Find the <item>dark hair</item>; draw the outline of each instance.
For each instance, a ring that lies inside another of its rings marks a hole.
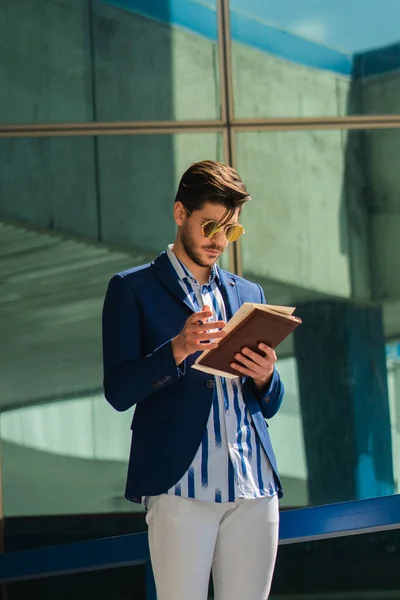
[[[227,211],[226,216],[229,220],[237,208],[241,209],[244,203],[251,199],[245,185],[236,170],[229,166],[219,162],[210,160],[205,160],[191,165],[183,175],[179,184],[178,190],[176,195],[175,202],[179,201],[191,212],[202,209],[203,205],[207,202],[215,204],[220,204],[226,207]]]

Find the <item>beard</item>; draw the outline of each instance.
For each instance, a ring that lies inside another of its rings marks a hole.
[[[183,225],[180,232],[180,240],[183,248],[185,252],[188,256],[197,266],[205,268],[212,266],[216,262],[219,257],[212,258],[206,259],[202,258],[200,253],[191,239],[189,233]],[[221,253],[225,250],[221,246],[212,243],[212,239],[208,241],[210,242],[200,247],[204,250],[209,249],[215,250]]]

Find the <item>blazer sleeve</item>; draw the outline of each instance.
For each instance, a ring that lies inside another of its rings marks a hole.
[[[103,383],[105,396],[109,403],[118,411],[124,411],[144,400],[150,395],[175,382],[183,373],[176,365],[172,350],[171,340],[166,342],[147,355],[143,357],[142,344],[142,332],[140,310],[137,300],[132,289],[122,275],[115,275],[109,282],[103,307],[102,322],[103,368],[104,376]]]
[[[261,403],[261,410],[264,418],[269,419],[273,417],[279,410],[282,403],[285,390],[283,383],[276,368],[274,368],[273,376],[270,383],[269,388],[260,392],[255,385],[253,379],[248,378],[244,385],[246,395],[252,395]],[[266,304],[264,293],[260,285],[258,286],[261,294],[261,303]]]

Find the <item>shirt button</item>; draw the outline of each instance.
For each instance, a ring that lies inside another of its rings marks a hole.
[[[214,388],[214,382],[213,380],[209,380],[206,382],[206,386],[210,389]]]

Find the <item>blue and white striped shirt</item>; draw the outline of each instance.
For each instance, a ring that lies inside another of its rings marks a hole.
[[[167,493],[209,502],[233,502],[239,498],[255,498],[274,495],[276,490],[272,468],[251,422],[251,415],[243,399],[241,378],[232,379],[215,377],[214,396],[208,422],[199,448],[188,471]],[[226,320],[226,313],[223,298],[218,285],[218,270],[213,266],[209,282],[202,286],[175,255],[170,245],[166,252],[177,273],[180,283],[196,312],[208,305],[213,311],[213,320]]]

